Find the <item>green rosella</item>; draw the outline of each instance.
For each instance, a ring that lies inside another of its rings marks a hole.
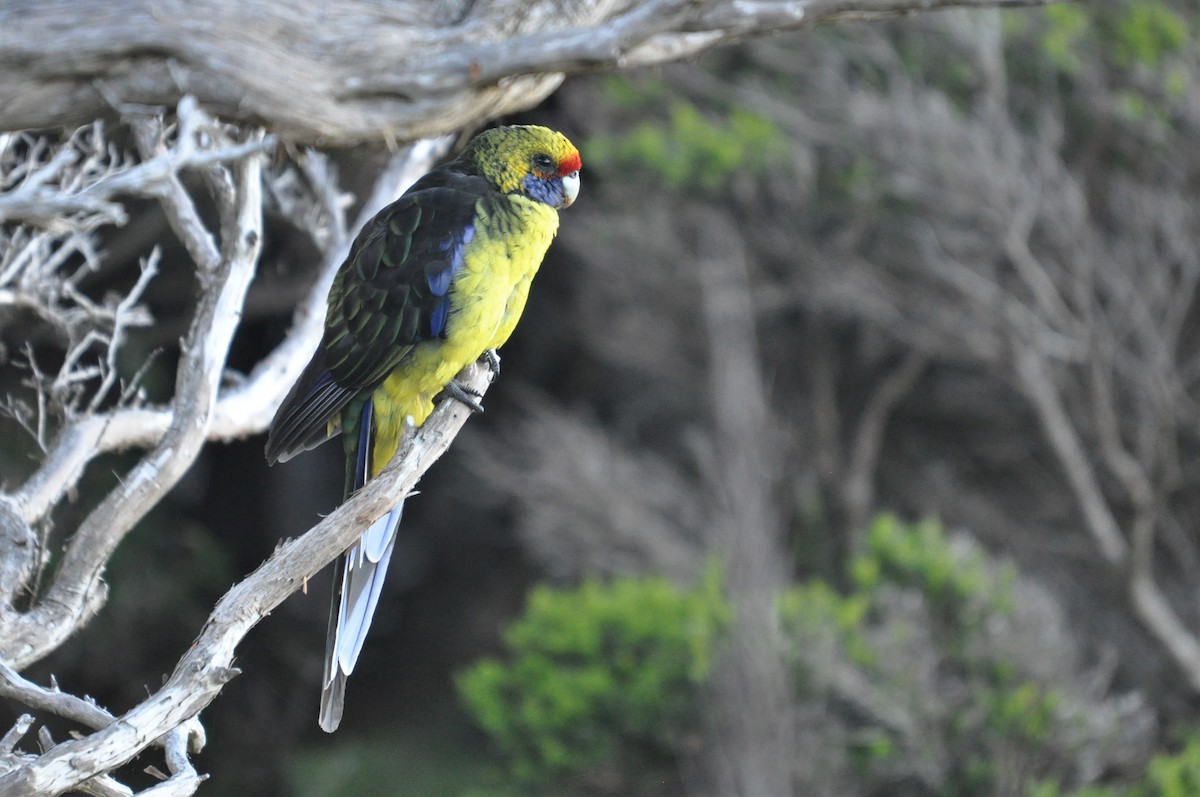
[[[271,425],[266,451],[268,462],[283,461],[340,433],[344,434],[347,497],[382,470],[397,451],[409,416],[418,426],[431,414],[435,397],[446,391],[470,401],[452,382],[457,372],[507,341],[524,309],[530,284],[558,228],[558,212],[577,198],[581,160],[577,149],[561,134],[539,126],[511,126],[488,130],[475,137],[457,158],[430,171],[399,199],[376,215],[356,238],[330,289],[323,338],[314,356],[282,404]],[[335,731],[342,717],[346,678],[352,672],[368,630],[395,541],[402,504],[369,527],[336,565],[319,722],[324,731]]]

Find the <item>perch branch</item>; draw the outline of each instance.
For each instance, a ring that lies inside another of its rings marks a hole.
[[[412,491],[420,477],[444,453],[471,413],[458,401],[444,401],[422,427],[406,435],[397,455],[382,473],[315,527],[297,539],[283,543],[268,560],[220,599],[199,635],[161,689],[103,729],[81,739],[66,741],[0,777],[0,793],[8,797],[29,797],[61,793],[101,773],[111,772],[179,725],[197,716],[238,672],[232,665],[237,645],[255,625],[355,541],[364,529]],[[482,393],[487,390],[490,370],[472,364],[459,377],[465,386]]]

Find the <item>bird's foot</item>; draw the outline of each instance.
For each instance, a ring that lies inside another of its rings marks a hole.
[[[501,363],[500,357],[495,349],[488,349],[483,352],[480,358],[488,367],[490,371],[489,381],[493,381],[499,375]]]
[[[453,399],[467,406],[472,412],[479,413],[483,413],[484,409],[479,400],[483,394],[479,392],[467,387],[453,378],[442,391],[445,397]]]

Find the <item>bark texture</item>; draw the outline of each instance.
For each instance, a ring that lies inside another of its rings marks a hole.
[[[528,108],[546,98],[570,72],[663,63],[687,57],[727,41],[846,18],[872,18],[943,6],[990,7],[1041,4],[1041,0],[807,0],[743,2],[697,2],[693,0],[452,0],[448,2],[344,0],[335,4],[305,0],[209,0],[201,5],[186,0],[13,0],[0,5],[0,129],[11,130],[80,125],[99,117],[174,107],[185,94],[195,96],[203,107],[221,117],[264,126],[287,142],[346,147],[369,140],[406,141],[474,126],[490,118]]]

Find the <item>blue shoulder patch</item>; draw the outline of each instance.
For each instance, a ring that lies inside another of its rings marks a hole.
[[[472,225],[465,228],[460,236],[451,236],[440,247],[449,254],[448,266],[426,274],[426,280],[432,294],[440,299],[434,305],[430,321],[430,335],[436,337],[444,335],[450,309],[449,289],[454,276],[462,267],[466,248],[473,238],[476,229]]]
[[[438,297],[442,297],[446,295],[449,289],[453,274],[453,261],[447,265],[443,265],[440,261],[436,261],[430,265],[434,268],[428,268],[426,272],[426,281],[432,294]]]

